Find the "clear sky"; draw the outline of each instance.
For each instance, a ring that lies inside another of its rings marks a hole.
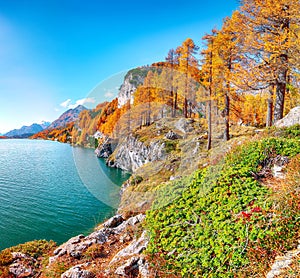
[[[150,64],[164,59],[169,49],[175,48],[190,36],[201,47],[201,37],[215,27],[220,27],[224,17],[229,16],[238,6],[238,0],[216,0],[212,1],[192,0],[187,1],[169,0],[130,0],[124,1],[112,0],[0,0],[0,133],[44,120],[52,121],[68,108],[80,103],[94,102],[88,98],[89,92],[99,84],[111,76],[135,67]],[[105,88],[103,95],[103,100],[111,99],[116,93],[114,89],[122,84],[111,84],[111,88]]]

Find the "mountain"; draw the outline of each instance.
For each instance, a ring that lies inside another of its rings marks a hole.
[[[62,114],[58,119],[54,121],[49,125],[47,129],[54,129],[60,127],[66,127],[68,123],[74,122],[78,120],[80,112],[84,110],[88,110],[87,108],[81,105],[78,105],[76,108],[67,110],[67,111]]]
[[[40,124],[43,129],[45,129],[49,127],[51,123],[51,122],[42,121],[42,123]]]
[[[34,134],[43,130],[45,130],[44,129],[43,125],[35,123],[29,126],[23,126],[19,129],[15,129],[10,131],[5,134],[4,135],[4,136],[14,138],[27,138]]]

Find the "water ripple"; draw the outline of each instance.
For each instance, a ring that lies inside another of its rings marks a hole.
[[[0,250],[16,244],[35,239],[51,239],[60,243],[77,234],[89,232],[96,224],[109,216],[113,213],[113,209],[103,204],[90,193],[82,183],[77,173],[72,154],[72,148],[68,145],[55,142],[45,141],[19,140],[0,140],[0,240]],[[124,179],[122,172],[110,170],[111,179],[116,180],[121,184]],[[92,150],[84,149],[80,152],[82,159],[90,158],[95,159],[94,155]],[[105,167],[103,162],[99,161],[99,173],[91,173],[90,177],[93,182],[93,175],[99,175],[101,167]],[[113,192],[104,192],[110,196]],[[104,188],[108,186],[103,183]]]

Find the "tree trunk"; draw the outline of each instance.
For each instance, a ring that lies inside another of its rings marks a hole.
[[[211,110],[212,106],[211,99],[209,99],[207,103],[207,113],[208,129],[207,150],[210,150],[211,149],[212,133],[212,120],[211,116],[212,112]]]
[[[284,69],[280,69],[280,71],[278,75],[278,78],[276,86],[276,98],[274,110],[274,121],[278,121],[278,120],[282,119],[283,115],[284,108],[284,104],[286,88],[287,70],[288,69],[282,68]],[[282,55],[281,60],[282,63],[284,63],[284,61],[287,61],[287,57],[286,55]]]
[[[184,97],[183,112],[185,118],[188,118],[188,102],[186,97]]]
[[[174,107],[174,119],[176,117],[177,107],[178,95],[177,90],[177,88],[175,92]]]
[[[229,115],[230,103],[230,99],[228,93],[226,93],[225,96],[225,101],[224,118],[225,127],[224,132],[224,140],[227,141],[230,139],[229,128]]]
[[[171,117],[174,118],[174,94],[173,89],[172,87],[170,94],[171,102],[170,104],[171,108]]]
[[[273,106],[273,100],[271,96],[270,96],[267,101],[267,112],[266,127],[271,127],[273,123],[272,122]]]

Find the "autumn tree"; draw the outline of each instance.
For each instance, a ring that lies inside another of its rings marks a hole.
[[[213,29],[211,34],[208,34],[203,37],[203,41],[205,39],[207,48],[202,51],[203,58],[202,73],[202,83],[206,90],[207,94],[206,105],[207,103],[206,114],[208,126],[208,131],[207,150],[211,149],[212,145],[212,101],[215,90],[215,74],[214,72],[216,68],[216,54],[215,41],[217,33],[217,30]]]
[[[256,81],[253,89],[271,88],[269,92],[273,92],[272,87],[274,87],[275,95],[274,118],[275,122],[283,117],[286,93],[295,72],[299,72],[299,56],[300,50],[299,45],[300,11],[300,2],[297,0],[242,0],[241,17],[244,21],[240,25],[241,34],[245,34],[244,47],[243,51],[246,62],[246,70],[252,73],[252,77],[255,77]],[[273,108],[270,102],[269,109]]]
[[[188,117],[188,111],[190,115],[191,117],[191,103],[195,98],[195,85],[198,81],[199,76],[198,61],[195,56],[199,48],[199,47],[195,45],[194,41],[188,37],[176,50],[178,57],[179,65],[178,69],[179,73],[178,80],[178,86],[181,94],[183,98],[183,103],[182,108],[184,117]],[[190,106],[190,110],[188,110],[188,106]]]
[[[166,58],[167,66],[167,82],[169,82],[170,86],[170,95],[171,115],[172,117],[176,117],[177,104],[178,100],[178,94],[177,89],[174,82],[175,74],[176,71],[178,67],[178,53],[173,49],[172,49],[168,52],[168,56]]]

